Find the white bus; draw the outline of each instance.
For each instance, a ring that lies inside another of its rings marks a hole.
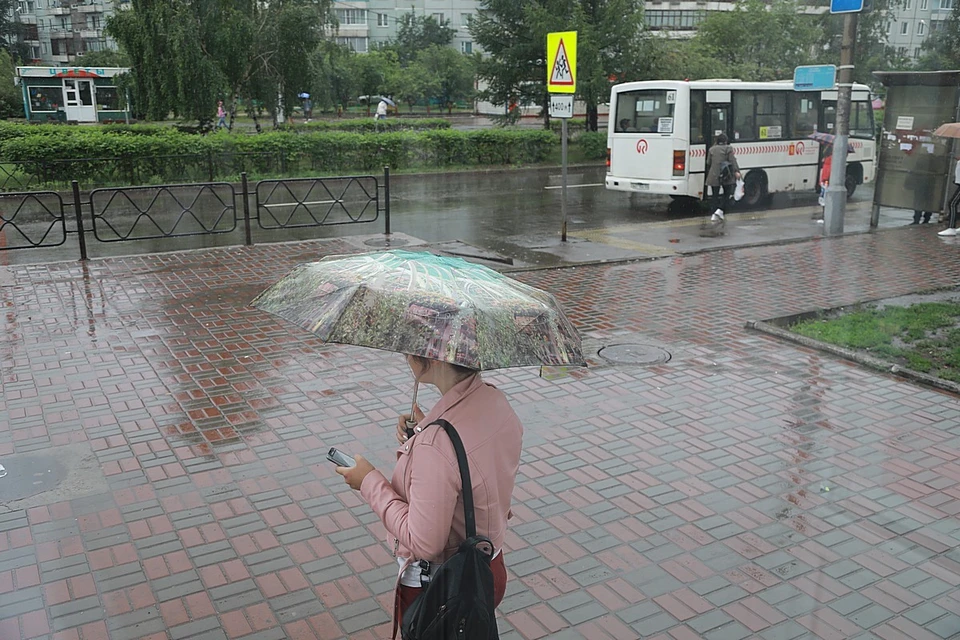
[[[702,80],[698,81],[644,81],[615,85],[611,92],[608,126],[606,189],[672,196],[671,208],[694,206],[704,193],[706,151],[720,133],[725,133],[733,146],[745,183],[745,196],[741,202],[751,207],[766,202],[771,193],[786,191],[817,191],[824,146],[807,136],[816,132],[834,134],[837,91],[794,92],[792,81],[764,82],[743,82],[736,80]],[[875,180],[875,128],[869,86],[857,84],[853,87],[850,121],[850,145],[846,181],[847,194],[852,194],[857,185]]]

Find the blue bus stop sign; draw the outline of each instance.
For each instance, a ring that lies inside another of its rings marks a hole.
[[[836,88],[835,81],[836,73],[836,69],[835,65],[816,65],[812,66],[799,66],[795,68],[794,79],[794,91],[815,91],[832,90]]]
[[[831,14],[853,13],[863,11],[864,0],[831,0],[830,11]]]

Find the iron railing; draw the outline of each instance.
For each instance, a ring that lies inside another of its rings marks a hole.
[[[245,245],[253,244],[251,229],[254,218],[261,230],[268,231],[376,222],[384,211],[384,234],[390,235],[389,167],[384,167],[383,181],[372,175],[258,181],[251,190],[243,171],[239,187],[226,181],[148,186],[97,188],[82,197],[77,179],[71,182],[75,225],[67,225],[68,211],[60,194],[53,191],[29,191],[0,193],[0,250],[58,246],[64,244],[69,234],[77,234],[81,260],[87,260],[86,238],[89,232],[95,240],[106,243],[227,234],[235,232],[242,215]],[[239,196],[242,214],[238,213]]]
[[[6,193],[0,194],[0,250],[25,248],[54,247],[64,244],[67,236],[66,213],[63,200],[59,193],[48,191]]]

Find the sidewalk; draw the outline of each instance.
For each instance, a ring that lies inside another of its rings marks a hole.
[[[529,368],[484,374],[508,393],[527,429],[506,554],[510,580],[501,611],[501,638],[710,640],[826,638],[930,639],[960,637],[960,400],[744,330],[744,322],[958,283],[960,242],[938,239],[934,225],[782,245],[725,250],[650,261],[519,272],[511,275],[557,294],[594,354],[604,345],[640,343],[668,350],[670,362],[648,367],[613,365],[593,355],[587,371],[541,377]],[[8,475],[0,480],[0,639],[368,639],[389,637],[391,592],[396,570],[378,521],[325,460],[325,448],[336,445],[390,469],[395,416],[408,402],[412,381],[400,356],[319,342],[246,304],[296,263],[355,249],[344,239],[98,260],[0,268],[0,376],[0,461]]]

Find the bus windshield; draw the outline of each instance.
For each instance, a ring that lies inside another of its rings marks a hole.
[[[627,91],[617,94],[615,110],[615,133],[642,132],[673,133],[674,127],[674,112],[676,101],[676,90],[656,89]]]

